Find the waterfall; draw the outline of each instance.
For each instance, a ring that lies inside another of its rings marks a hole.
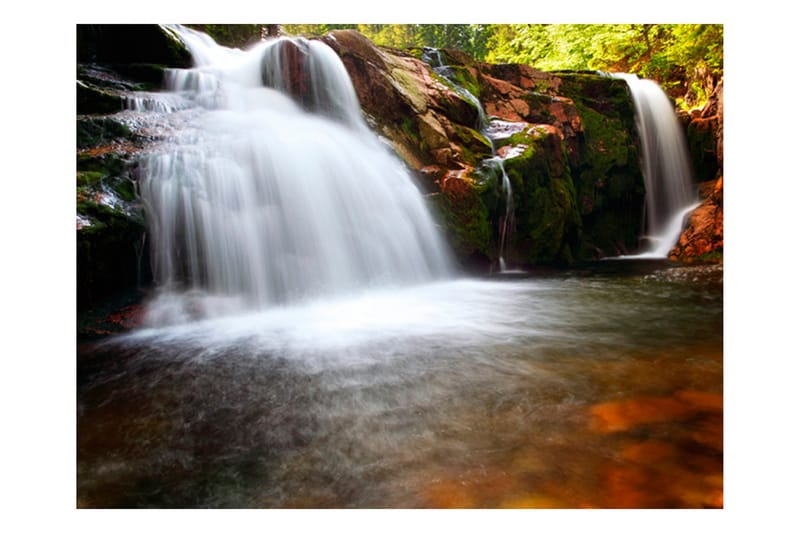
[[[505,134],[507,123],[500,121],[501,127],[495,127],[495,121],[488,118],[479,99],[457,82],[452,67],[443,63],[440,51],[434,48],[423,48],[423,60],[430,64],[434,71],[446,79],[457,93],[472,104],[478,111],[478,130],[491,146],[492,157],[484,163],[500,175],[501,190],[505,196],[505,213],[499,221],[499,237],[498,260],[500,272],[506,271],[505,251],[507,242],[514,224],[514,213],[513,192],[510,180],[505,169],[503,158],[498,156],[496,152],[495,141]]]
[[[643,252],[635,257],[666,257],[671,249],[677,242],[683,229],[685,217],[699,204],[693,190],[689,158],[685,137],[670,100],[658,84],[652,80],[642,79],[632,74],[614,74],[613,76],[626,80],[631,93],[636,111],[636,124],[640,139],[641,161],[645,182],[646,194],[644,239],[647,243]]]
[[[318,41],[283,37],[262,42],[244,51],[219,46],[207,35],[179,26],[166,26],[191,50],[194,68],[168,70],[163,101],[170,105],[138,105],[151,113],[171,113],[168,141],[141,161],[140,194],[147,214],[154,274],[160,293],[150,307],[150,323],[161,324],[268,307],[367,289],[425,282],[450,275],[452,262],[422,196],[404,166],[365,125],[354,88],[340,59],[329,47]]]

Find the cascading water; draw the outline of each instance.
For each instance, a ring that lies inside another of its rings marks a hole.
[[[685,218],[698,204],[692,185],[689,157],[685,139],[673,106],[660,86],[652,80],[642,79],[632,74],[614,74],[613,76],[626,80],[634,102],[636,117],[636,124],[640,138],[641,160],[646,189],[645,222],[644,238],[648,244],[643,252],[634,257],[666,257],[680,236]]]
[[[480,101],[470,92],[458,83],[451,67],[443,63],[440,51],[434,48],[423,48],[423,58],[432,68],[436,73],[448,80],[455,91],[474,106],[478,111],[478,130],[490,144],[493,157],[483,163],[499,175],[501,182],[501,190],[505,196],[505,213],[499,222],[499,241],[498,260],[500,272],[506,271],[505,251],[506,243],[514,224],[514,212],[513,193],[510,180],[505,170],[503,158],[496,154],[495,141],[506,133],[508,123],[500,121],[490,121],[486,114]]]
[[[150,321],[157,324],[270,306],[373,287],[423,282],[449,275],[451,260],[423,199],[401,162],[368,130],[346,70],[336,54],[322,42],[286,37],[263,42],[246,51],[221,47],[205,35],[180,26],[167,26],[192,52],[195,68],[168,71],[163,105],[134,101],[132,107],[163,113],[178,110],[189,115],[185,121],[173,121],[168,143],[141,162],[140,193],[149,219],[154,273],[162,292],[150,308]]]

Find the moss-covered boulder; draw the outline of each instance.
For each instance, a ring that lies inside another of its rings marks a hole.
[[[635,125],[635,110],[624,80],[591,73],[558,73],[561,80],[560,91],[574,102],[583,127],[580,143],[574,157],[570,158],[577,202],[582,222],[582,242],[577,255],[585,259],[630,253],[638,248],[642,222],[645,190],[640,164]]]
[[[576,202],[576,195],[566,151],[560,132],[555,127],[548,125],[533,125],[514,135],[499,153],[505,156],[504,167],[512,186],[514,207],[514,225],[506,250],[505,257],[513,262],[529,265],[546,264],[568,264],[574,261],[581,232],[581,222]]]
[[[458,256],[463,259],[480,255],[490,262],[499,258],[501,227],[505,226],[506,206],[495,151],[507,155],[506,169],[512,184],[515,220],[503,251],[506,260],[520,264],[565,263],[631,252],[637,249],[644,204],[644,188],[635,134],[634,111],[625,81],[589,72],[545,73],[524,65],[485,65],[456,50],[413,49],[408,53],[377,47],[355,31],[336,31],[324,39],[343,59],[371,125],[391,142],[400,156],[418,175],[424,191],[439,194],[436,204],[444,208],[447,233]],[[515,138],[497,138],[490,143],[476,122],[481,110],[475,106],[476,96],[493,125],[504,120],[517,133]],[[458,232],[453,224],[460,221],[470,225]],[[460,191],[444,193],[446,183]],[[459,209],[457,201],[469,202]]]
[[[77,303],[80,311],[100,304],[114,296],[149,280],[149,272],[146,259],[144,214],[136,196],[131,163],[125,157],[109,152],[102,155],[83,154],[78,158],[76,207],[77,223]]]
[[[434,210],[442,224],[444,232],[456,256],[463,265],[470,267],[488,267],[494,257],[490,250],[491,242],[491,224],[486,204],[481,196],[491,185],[477,180],[466,171],[447,172],[441,181],[441,192],[428,196],[433,204]]]

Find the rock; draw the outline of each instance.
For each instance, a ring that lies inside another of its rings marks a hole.
[[[97,63],[128,66],[139,64],[152,64],[168,67],[188,68],[192,63],[191,56],[183,44],[169,31],[158,25],[136,24],[92,25],[78,24],[77,29],[77,58],[79,63]]]
[[[147,249],[145,242],[146,229],[143,210],[135,195],[131,168],[126,160],[119,154],[109,152],[96,156],[85,154],[79,156],[77,178],[77,306],[80,311],[100,304],[117,294],[137,287],[149,281],[150,277]]]
[[[582,242],[577,255],[583,258],[614,256],[630,252],[638,248],[645,194],[644,179],[640,168],[638,147],[635,137],[635,111],[624,80],[589,73],[559,73],[561,94],[572,99],[584,130],[577,133],[577,149],[568,143],[569,157],[576,193],[576,199],[582,221]]]
[[[511,137],[512,155],[504,160],[505,169],[512,185],[515,211],[515,225],[509,242],[507,257],[514,262],[529,265],[538,264],[569,263],[573,261],[573,254],[577,249],[581,222],[577,210],[574,186],[560,131],[554,125],[534,125]]]
[[[490,246],[491,229],[487,207],[480,194],[487,189],[479,183],[470,177],[466,171],[448,171],[441,180],[440,185],[441,192],[430,196],[443,227],[445,234],[452,246],[455,253],[465,266],[488,266],[491,261]]]
[[[421,114],[417,116],[418,126],[421,138],[423,149],[431,151],[443,148],[449,148],[451,143],[442,125],[437,119],[434,113],[430,112],[425,114]]]
[[[635,114],[624,81],[594,74],[544,73],[524,65],[482,65],[461,52],[440,49],[439,54],[446,66],[446,75],[468,92],[479,95],[487,114],[526,127],[536,124],[539,138],[515,141],[519,153],[507,161],[514,176],[514,199],[517,210],[513,241],[507,251],[521,264],[568,263],[577,260],[617,254],[637,247],[644,199],[644,188],[633,131]],[[350,75],[361,103],[374,128],[389,140],[403,160],[415,171],[434,165],[446,174],[468,178],[457,187],[475,187],[474,195],[459,194],[483,202],[480,219],[488,216],[489,238],[486,242],[484,228],[476,233],[476,203],[463,206],[453,213],[455,197],[440,188],[448,179],[433,180],[438,190],[425,186],[425,190],[443,194],[434,203],[449,213],[444,217],[458,257],[464,262],[471,262],[477,253],[486,262],[496,261],[499,247],[499,219],[505,215],[498,173],[493,169],[491,144],[476,128],[477,109],[445,79],[436,74],[431,67],[410,54],[377,47],[355,31],[336,31],[323,38],[341,57]],[[497,153],[509,157],[508,138],[497,142]],[[470,221],[470,229],[455,230],[455,220]]]
[[[723,179],[721,175],[717,180],[702,187],[701,192],[705,197],[701,205],[690,214],[687,227],[681,235],[676,245],[669,253],[670,259],[687,263],[714,263],[722,261],[724,245],[723,230]]]

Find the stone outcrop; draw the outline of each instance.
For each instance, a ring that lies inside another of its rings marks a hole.
[[[686,136],[696,182],[701,182],[713,180],[723,173],[723,82],[720,82],[702,110],[694,110],[690,113],[680,113],[679,115],[686,129]]]
[[[167,31],[157,25],[79,25],[77,29],[78,50],[76,118],[77,158],[76,164],[77,306],[79,310],[92,308],[128,292],[150,279],[144,212],[135,192],[136,170],[136,155],[147,146],[150,139],[134,132],[115,114],[124,109],[127,95],[160,87],[165,67],[190,67],[191,58],[187,50]]]
[[[701,184],[700,191],[704,199],[701,205],[691,213],[687,224],[687,228],[681,235],[677,244],[669,254],[671,259],[687,263],[718,262],[722,261],[724,245],[723,232],[723,179],[721,175],[717,180]]]
[[[702,203],[689,217],[686,228],[680,237],[678,242],[669,255],[671,259],[687,263],[710,262],[722,262],[724,248],[723,227],[723,83],[720,82],[702,110],[696,111],[692,114],[682,116],[687,132],[687,139],[695,173],[695,180],[699,182],[698,188]]]

